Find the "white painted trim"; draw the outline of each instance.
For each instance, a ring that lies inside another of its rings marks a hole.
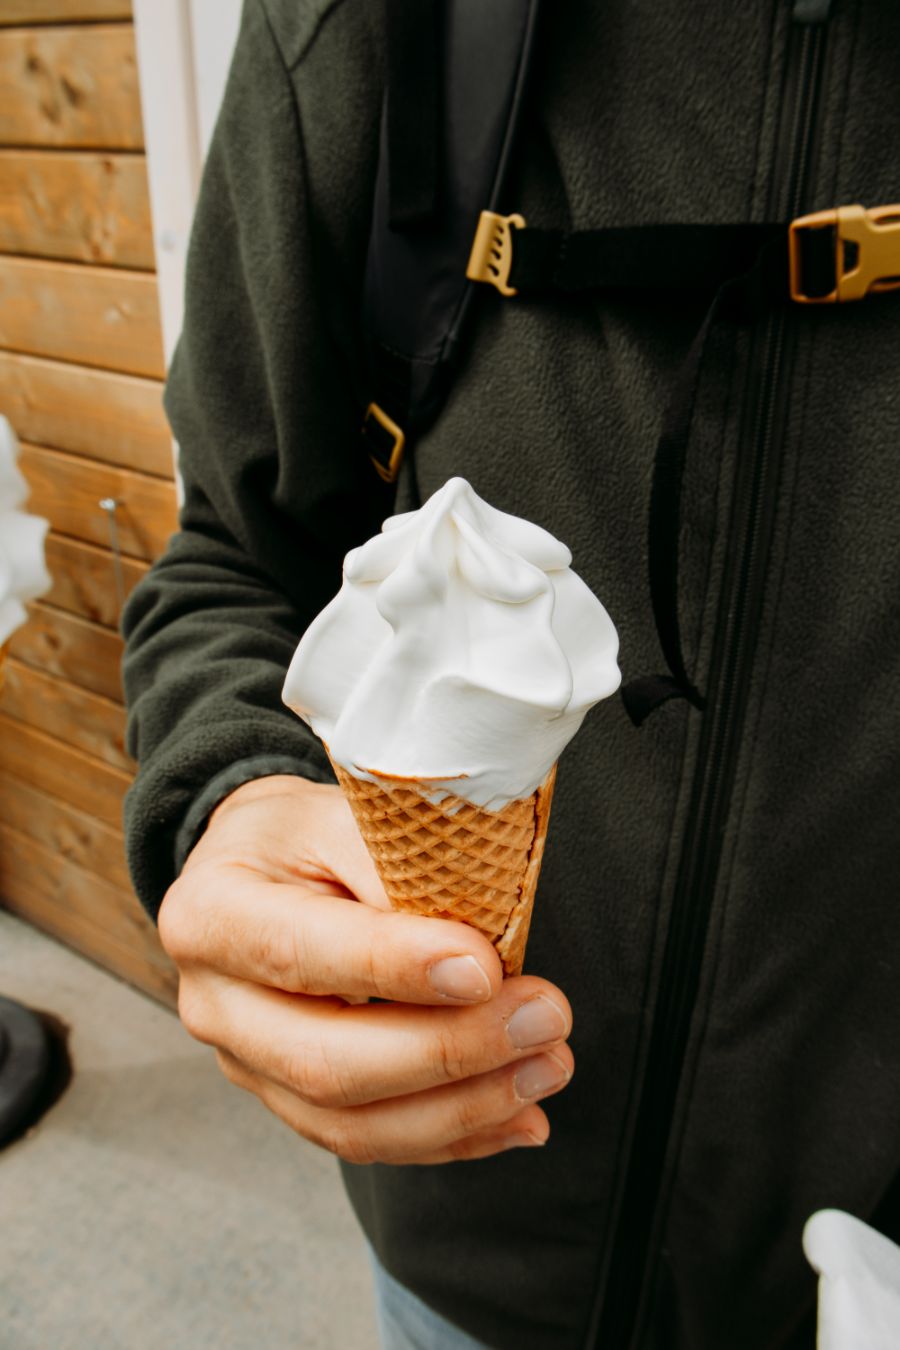
[[[242,0],[133,0],[136,46],[165,363],[167,370],[183,323],[185,272],[190,232],[204,159],[218,112],[239,27]],[[178,447],[173,444],[177,484],[180,492],[177,464]]]
[[[192,45],[189,0],[134,0],[134,19],[160,307],[165,360],[167,368],[182,325],[185,265],[191,224],[200,178],[201,154]]]
[[[198,126],[202,153],[205,157],[218,113],[239,29],[241,16],[241,0],[190,0],[190,7]]]

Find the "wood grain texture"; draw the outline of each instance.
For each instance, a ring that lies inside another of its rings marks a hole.
[[[131,889],[121,832],[99,821],[68,803],[48,795],[22,780],[0,771],[0,819],[7,826],[32,839],[85,870],[101,877],[127,894]]]
[[[155,262],[145,159],[138,155],[0,150],[0,252],[152,270]]]
[[[15,25],[124,19],[132,18],[132,0],[0,0],[0,25]]]
[[[23,664],[11,658],[5,664],[5,680],[0,696],[0,711],[20,722],[30,725],[109,764],[132,773],[137,768],[125,750],[125,710],[120,704]]]
[[[90,462],[64,452],[53,451],[23,443],[19,466],[31,489],[28,505],[30,513],[47,518],[56,532],[102,546],[111,546],[109,514],[99,506],[100,500],[116,498],[115,522],[119,547],[123,554],[150,560],[160,555],[177,527],[177,513],[174,485],[163,480]]]
[[[99,497],[118,497],[125,594],[132,589],[175,526],[171,437],[161,405],[164,366],[131,0],[0,0],[0,406],[25,444],[25,461],[34,484],[30,509],[50,517],[57,527],[46,543],[54,588],[13,638],[0,705],[0,902],[169,1005],[176,1004],[177,976],[130,888],[121,831],[121,808],[134,768],[124,749],[125,712],[121,705],[119,608],[108,519],[98,506]]]
[[[80,454],[99,461],[171,479],[173,475],[172,441],[162,402],[163,385],[159,381],[14,353],[0,351],[0,411],[8,417],[20,439]]]
[[[8,649],[10,657],[34,668],[60,677],[87,690],[101,694],[119,703],[123,702],[120,672],[123,643],[118,634],[88,621],[38,603],[29,607],[29,619],[11,638]]]
[[[177,998],[177,973],[160,945],[156,930],[135,899],[94,874],[16,830],[0,824],[0,897],[9,909],[41,927],[173,1007]]]
[[[112,552],[50,532],[47,537],[45,550],[47,565],[53,584],[44,600],[51,606],[83,617],[108,628],[117,629],[121,617]],[[126,598],[149,568],[145,563],[123,557],[121,564],[123,588]]]
[[[0,256],[0,346],[16,351],[160,379],[164,377],[164,362],[155,274],[83,265]]]
[[[132,24],[95,24],[84,26],[0,28],[0,144],[12,147],[31,146],[133,150],[143,149],[143,133],[134,34]]]
[[[122,802],[132,780],[131,776],[60,742],[42,732],[0,714],[0,770],[76,807],[80,810],[114,828],[121,828]]]

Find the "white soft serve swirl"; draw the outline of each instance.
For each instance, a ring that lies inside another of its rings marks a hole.
[[[427,780],[435,801],[450,793],[492,810],[530,794],[542,783],[592,705],[619,687],[617,632],[603,606],[570,567],[571,552],[543,528],[490,507],[462,478],[454,478],[417,511],[387,519],[382,533],[346,555],[342,590],[311,624],[297,648],[284,684],[283,699],[327,745],[333,760],[355,776],[376,781],[379,775]]]
[[[27,618],[24,603],[44,593],[52,584],[44,562],[44,539],[49,526],[46,520],[26,513],[21,509],[28,496],[27,484],[17,466],[18,444],[14,430],[6,417],[0,415],[0,647]]]

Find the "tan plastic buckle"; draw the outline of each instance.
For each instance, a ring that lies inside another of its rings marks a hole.
[[[803,304],[835,303],[862,299],[870,292],[888,291],[900,288],[900,204],[867,209],[857,204],[822,211],[795,219],[789,226],[790,299]],[[837,280],[836,288],[826,296],[809,296],[801,291],[800,231],[832,227],[835,232],[835,273]],[[846,248],[848,244],[855,247],[855,252]]]
[[[395,481],[399,472],[405,445],[405,435],[402,430],[379,405],[373,402],[368,405],[363,424],[371,417],[395,440],[387,464],[382,463],[375,455],[370,452],[370,459],[380,477],[386,482],[391,483]]]
[[[502,295],[511,296],[518,294],[517,289],[507,285],[512,263],[512,227],[525,228],[526,221],[519,213],[505,216],[489,211],[482,211],[478,223],[466,272],[467,279],[492,284]]]

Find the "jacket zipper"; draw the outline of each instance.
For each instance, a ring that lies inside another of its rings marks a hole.
[[[644,1290],[653,1268],[651,1242],[672,1121],[699,984],[704,949],[741,740],[757,628],[760,616],[780,477],[787,392],[794,345],[792,324],[786,310],[777,310],[765,321],[753,351],[749,406],[756,409],[748,454],[740,453],[729,532],[742,546],[729,552],[715,629],[709,680],[710,696],[701,734],[689,816],[676,883],[645,1072],[616,1226],[585,1342],[585,1350],[626,1350],[640,1342]],[[814,153],[829,4],[819,0],[817,20],[791,24],[778,135],[770,183],[769,219],[792,219],[804,210]]]

